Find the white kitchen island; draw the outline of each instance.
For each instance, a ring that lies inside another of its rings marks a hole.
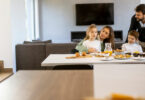
[[[42,62],[41,66],[44,67],[44,66],[46,67],[60,65],[80,65],[89,64],[93,65],[94,69],[93,68],[94,72],[94,96],[97,98],[103,98],[111,94],[112,93],[118,93],[131,95],[136,97],[138,96],[145,97],[145,60],[139,61],[131,59],[125,60],[118,60],[114,59],[110,61],[103,61],[99,58],[95,57],[89,58],[71,59],[67,59],[65,58],[73,55],[71,54],[51,54]]]

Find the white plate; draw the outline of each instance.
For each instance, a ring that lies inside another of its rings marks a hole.
[[[114,59],[121,60],[127,60],[131,58],[116,58]]]
[[[104,57],[99,59],[102,61],[110,61],[114,59],[113,57]]]
[[[134,60],[145,60],[145,57],[133,57]]]
[[[90,53],[90,55],[95,56],[99,53]]]
[[[90,55],[95,56],[100,55],[98,56],[103,56],[105,54],[99,53],[90,53]]]

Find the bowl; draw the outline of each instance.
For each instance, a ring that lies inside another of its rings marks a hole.
[[[135,57],[139,57],[140,55],[140,53],[133,53],[134,58]]]
[[[115,53],[114,51],[115,55],[124,55],[125,54],[124,51],[120,52],[115,51]]]
[[[145,57],[145,53],[139,53],[140,58],[141,57]]]
[[[125,55],[125,52],[123,50],[117,49],[115,50],[114,51],[115,55]]]
[[[131,55],[133,54],[129,52],[128,52],[124,54]]]
[[[145,57],[145,53],[142,53],[143,57]]]

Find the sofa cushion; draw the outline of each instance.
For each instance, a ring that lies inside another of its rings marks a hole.
[[[75,49],[75,48],[77,44],[75,43],[49,43],[51,44],[46,44],[46,57],[50,54],[68,54],[72,53],[73,49]]]
[[[121,49],[122,47],[123,42],[119,42],[121,43],[115,43],[115,49]]]
[[[46,51],[46,45],[42,44],[29,45],[25,44],[19,44],[21,45],[16,45],[16,62],[17,70],[22,69],[26,69],[24,70],[29,69],[42,69],[41,67],[41,63],[46,57],[46,53],[45,55]]]

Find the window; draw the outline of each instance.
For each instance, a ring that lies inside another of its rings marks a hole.
[[[27,36],[27,40],[31,40],[29,41],[34,40],[38,40],[39,38],[39,19],[38,4],[38,0],[25,0],[26,15],[26,24]]]

